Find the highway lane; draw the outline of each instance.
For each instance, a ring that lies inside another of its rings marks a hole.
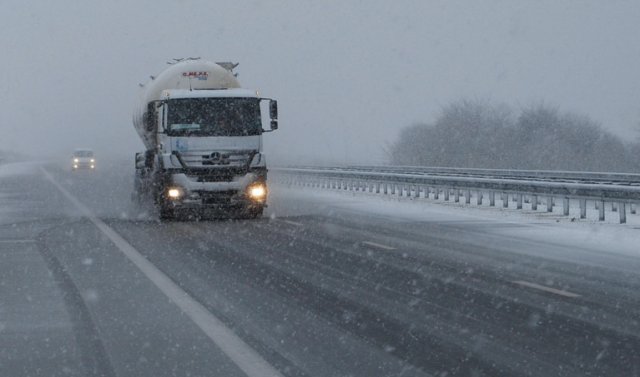
[[[75,174],[53,167],[47,167],[53,178],[168,277],[233,331],[268,363],[287,376],[585,376],[631,376],[640,375],[640,259],[588,249],[573,250],[568,245],[510,236],[509,230],[530,225],[471,220],[467,218],[413,221],[346,209],[326,201],[288,195],[287,189],[274,187],[267,217],[254,221],[157,222],[152,210],[132,208],[128,201],[131,176],[117,166],[90,174]],[[243,375],[239,368],[136,268],[104,234],[82,215],[36,168],[30,174],[2,179],[0,199],[7,211],[0,212],[1,236],[6,242],[19,236],[12,231],[21,223],[19,238],[38,240],[26,247],[0,242],[3,258],[12,264],[34,266],[51,270],[52,279],[41,284],[58,293],[40,302],[46,313],[58,313],[63,329],[60,342],[73,338],[71,355],[62,366],[41,361],[41,367],[87,375],[87,370],[106,375]],[[0,373],[24,361],[0,352]],[[26,282],[3,274],[3,287],[22,287]],[[4,300],[1,313],[20,313],[16,301]],[[18,254],[31,255],[31,260],[6,258]],[[42,347],[25,342],[22,346],[42,352]],[[27,326],[22,330],[37,338],[38,332]],[[0,346],[9,344],[0,337]]]

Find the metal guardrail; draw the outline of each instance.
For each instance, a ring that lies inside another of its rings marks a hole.
[[[545,181],[554,181],[584,183],[608,183],[626,185],[640,185],[640,174],[624,173],[596,172],[556,171],[529,170],[490,169],[468,168],[432,167],[410,166],[346,166],[344,167],[321,167],[321,169],[328,170],[388,173],[419,174],[475,177],[494,178],[517,179],[527,179]],[[318,167],[297,167],[295,168],[314,169],[318,169]]]
[[[621,224],[626,222],[627,207],[632,215],[636,213],[636,206],[640,201],[640,175],[608,173],[556,172],[503,170],[432,168],[398,167],[331,167],[327,168],[307,167],[271,168],[284,183],[332,189],[357,191],[381,194],[439,199],[441,193],[445,201],[449,201],[452,194],[456,203],[462,196],[469,205],[475,192],[476,204],[481,205],[485,194],[487,194],[490,206],[495,206],[495,197],[496,193],[502,196],[502,207],[509,208],[509,198],[516,202],[516,209],[523,209],[523,203],[531,203],[531,210],[536,210],[543,197],[548,212],[552,212],[557,198],[562,198],[564,216],[569,214],[570,200],[578,200],[580,209],[580,218],[586,218],[587,210],[587,201],[592,201],[599,212],[598,220],[605,221],[605,205],[610,204],[612,210],[619,213]]]

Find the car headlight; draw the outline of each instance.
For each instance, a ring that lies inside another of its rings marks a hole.
[[[95,161],[95,159],[91,158],[90,161],[92,163],[96,162]]]
[[[183,193],[183,191],[179,188],[174,188],[176,187],[172,188],[169,188],[167,192],[167,196],[171,199],[178,199],[182,197]]]
[[[79,161],[79,159],[78,158],[74,158],[73,161],[74,163],[78,163]]]
[[[258,200],[260,201],[265,199],[267,194],[267,192],[266,185],[265,185],[261,183],[257,183],[259,184],[254,184],[248,187],[248,194],[251,199]]]

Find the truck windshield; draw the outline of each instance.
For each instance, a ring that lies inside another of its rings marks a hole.
[[[255,98],[187,98],[185,99],[175,99],[168,102],[168,119],[167,135],[172,136],[238,136],[259,135],[262,129],[259,100]]]

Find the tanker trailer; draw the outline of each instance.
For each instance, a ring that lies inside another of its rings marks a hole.
[[[262,151],[262,133],[277,130],[277,101],[260,97],[257,91],[241,88],[233,69],[237,64],[212,62],[196,59],[189,59],[175,62],[143,87],[139,103],[134,112],[133,124],[147,150],[136,154],[135,167],[134,198],[139,201],[150,200],[155,204],[162,219],[169,219],[183,214],[195,214],[212,213],[249,218],[261,216],[267,200],[267,171],[266,158]],[[263,101],[268,101],[270,129],[263,129],[263,119],[261,111]]]

